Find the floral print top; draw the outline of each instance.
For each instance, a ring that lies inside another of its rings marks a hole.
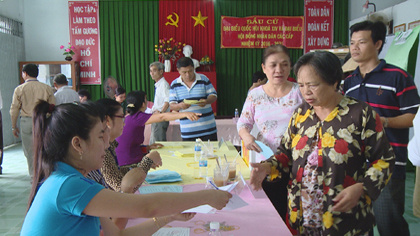
[[[286,95],[280,98],[274,98],[267,95],[263,89],[262,85],[250,91],[244,104],[240,118],[237,124],[238,133],[242,128],[246,128],[250,133],[255,123],[257,125],[259,132],[256,139],[262,142],[272,149],[274,153],[280,144],[280,141],[287,128],[287,125],[293,112],[303,101],[303,99],[299,89],[298,84],[294,83],[290,92]]]
[[[389,180],[395,163],[395,155],[385,135],[379,115],[368,105],[353,98],[344,96],[338,105],[322,122],[315,113],[313,107],[305,102],[293,113],[289,126],[282,140],[278,150],[268,161],[272,163],[271,180],[290,174],[289,191],[289,221],[292,227],[304,234],[302,202],[302,180],[308,159],[313,150],[310,146],[319,134],[317,165],[316,169],[318,186],[323,192],[322,227],[324,235],[355,235],[365,233],[374,226],[374,217],[372,209],[372,201],[378,198],[379,194]],[[363,183],[364,194],[360,197],[357,205],[348,212],[340,212],[332,211],[333,203],[332,199],[338,195],[345,188],[358,182]],[[367,166],[367,159],[371,162],[372,166]]]

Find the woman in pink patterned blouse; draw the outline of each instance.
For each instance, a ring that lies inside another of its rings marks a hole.
[[[254,141],[258,140],[270,147],[275,152],[280,143],[282,137],[288,126],[289,121],[294,111],[302,102],[303,98],[296,83],[287,81],[291,70],[291,62],[288,50],[284,45],[273,45],[265,48],[262,59],[262,68],[268,79],[267,83],[254,89],[249,92],[246,100],[239,121],[238,119],[237,129],[247,149],[259,152],[261,151],[260,147]],[[266,193],[283,219],[286,219],[287,203],[287,180],[283,179],[280,183],[267,183],[263,187]],[[257,137],[253,137],[250,133],[254,125],[257,125],[259,132]]]

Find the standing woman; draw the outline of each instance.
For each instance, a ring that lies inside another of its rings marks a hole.
[[[115,92],[114,98],[115,96],[115,101],[117,101],[120,105],[122,107],[124,115],[126,112],[126,108],[127,104],[125,100],[126,100],[126,90],[122,87],[118,87]]]
[[[275,152],[280,143],[283,135],[286,130],[291,116],[294,110],[302,103],[303,99],[297,84],[287,81],[291,70],[291,61],[288,49],[282,45],[273,45],[265,48],[262,58],[262,69],[268,79],[267,83],[254,89],[249,92],[242,110],[242,113],[238,122],[237,127],[239,134],[248,150],[252,150],[257,152],[261,151],[260,147],[254,141],[258,140],[270,147]],[[265,183],[264,190],[283,219],[285,221],[287,208],[287,186],[288,180],[284,179],[276,183]],[[250,133],[254,125],[257,125],[259,132],[257,137],[253,137]]]
[[[147,106],[146,92],[140,90],[128,93],[126,101],[127,101],[127,115],[125,118],[125,124],[122,135],[116,139],[119,144],[116,150],[119,165],[122,166],[138,163],[142,160],[144,154],[150,150],[162,147],[162,144],[155,143],[146,147],[142,146],[144,139],[144,133],[145,125],[164,121],[168,121],[187,118],[192,121],[198,120],[201,114],[190,112],[168,113],[161,113],[149,114],[145,113]]]
[[[28,204],[28,211],[21,230],[21,235],[99,235],[101,227],[105,235],[117,235],[121,233],[128,235],[150,235],[157,230],[152,221],[122,230],[118,229],[109,218],[120,218],[155,217],[178,213],[190,208],[205,204],[209,204],[218,209],[223,208],[231,196],[228,192],[213,190],[207,190],[185,193],[163,193],[140,195],[119,193],[106,189],[101,185],[85,177],[90,171],[102,168],[105,152],[104,128],[103,119],[95,105],[85,104],[80,105],[72,104],[63,104],[57,107],[44,101],[40,101],[33,111],[34,159],[34,178]]]
[[[337,91],[343,76],[340,60],[334,54],[324,51],[318,51],[314,53],[307,53],[299,59],[294,68],[299,86],[305,101],[295,110],[289,123],[287,131],[284,135],[278,150],[271,158],[261,163],[252,163],[253,169],[251,173],[250,183],[256,189],[260,189],[262,181],[268,177],[272,180],[284,178],[290,176],[288,212],[289,212],[289,222],[299,235],[367,235],[375,223],[372,207],[372,202],[376,200],[390,178],[395,162],[395,155],[392,148],[385,135],[379,115],[368,105],[353,98],[344,96]],[[367,161],[373,164],[368,167]]]

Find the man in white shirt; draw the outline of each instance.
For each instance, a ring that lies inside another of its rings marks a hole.
[[[79,101],[79,97],[78,93],[68,86],[68,82],[66,76],[63,74],[57,74],[54,78],[54,86],[57,90],[57,92],[53,95],[55,96],[56,104],[57,105],[64,103],[70,103]]]
[[[152,113],[160,113],[169,112],[169,93],[170,87],[168,83],[163,76],[164,70],[164,64],[160,62],[154,62],[149,65],[150,73],[151,77],[155,82],[155,91],[154,104],[152,108]],[[151,135],[150,139],[149,144],[153,144],[157,141],[166,141],[166,135],[167,129],[170,123],[164,120],[163,122],[155,123],[151,124]]]

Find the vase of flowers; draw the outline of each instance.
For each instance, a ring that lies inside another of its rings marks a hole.
[[[205,72],[206,70],[211,71],[210,68],[210,64],[211,66],[214,62],[210,59],[208,55],[204,56],[206,57],[201,58],[200,63],[202,65],[205,67]]]
[[[73,49],[75,49],[75,47],[71,45],[70,41],[67,48],[66,49],[64,45],[62,45],[61,44],[60,49],[64,49],[65,48],[63,55],[65,55],[65,59],[66,61],[70,61],[72,60],[72,56],[76,54],[74,53]]]
[[[181,52],[181,48],[186,45],[176,41],[172,38],[165,38],[163,39],[159,39],[159,44],[155,46],[155,50],[156,52],[159,56],[159,61],[163,62],[165,66],[165,72],[170,72],[171,70],[171,59],[174,61],[179,57]]]

